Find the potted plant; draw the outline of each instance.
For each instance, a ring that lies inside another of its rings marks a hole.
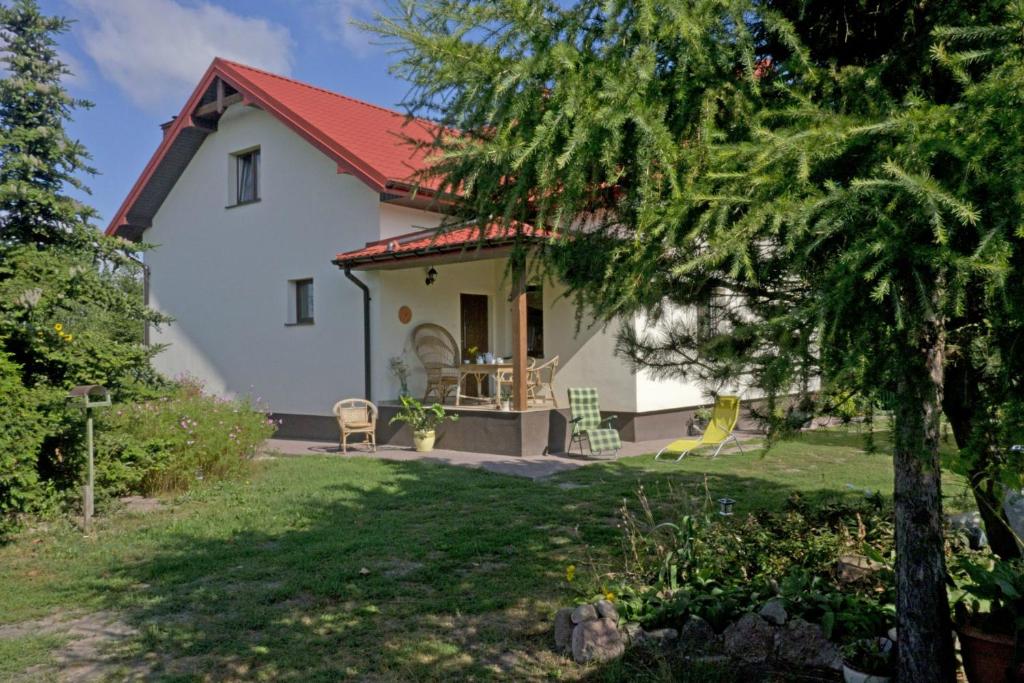
[[[510,390],[506,387],[502,387],[500,394],[500,400],[501,410],[507,412],[511,411],[511,394]]]
[[[478,354],[478,346],[472,345],[466,348],[466,353],[467,357],[465,361],[466,363],[470,363],[475,361],[479,363]]]
[[[390,369],[392,373],[400,382],[400,396],[409,396],[408,384],[409,370],[408,366],[403,357],[399,356],[394,356],[389,359]]]
[[[843,675],[845,683],[888,683],[895,677],[896,669],[895,647],[893,641],[884,637],[857,640],[843,647]]]
[[[459,418],[457,414],[447,414],[442,406],[436,403],[428,407],[424,407],[420,401],[410,396],[403,395],[399,398],[403,407],[390,419],[389,424],[397,422],[403,422],[409,425],[413,432],[414,447],[417,452],[430,452],[433,448],[436,437],[435,428],[446,420],[455,421]]]
[[[690,423],[689,436],[700,436],[710,422],[712,415],[712,409],[709,407],[701,407],[695,411]]]
[[[956,564],[957,574],[954,578],[957,587],[954,596],[955,624],[961,648],[965,673],[970,683],[981,683],[989,681],[1015,681],[1024,679],[1021,663],[1014,663],[1015,645],[1024,627],[1024,561],[989,558],[983,562],[961,557]]]

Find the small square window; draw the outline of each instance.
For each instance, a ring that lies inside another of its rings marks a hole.
[[[314,321],[314,302],[313,279],[294,280],[295,306],[295,324],[312,324]]]
[[[258,201],[260,197],[259,191],[260,159],[260,149],[256,149],[234,155],[235,165],[235,204],[241,204]]]

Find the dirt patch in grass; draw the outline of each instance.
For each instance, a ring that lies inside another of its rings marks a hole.
[[[15,680],[60,680],[69,683],[99,680],[117,673],[126,677],[139,674],[149,669],[143,661],[126,662],[113,654],[114,650],[136,636],[138,631],[127,624],[115,612],[105,611],[81,614],[59,611],[43,618],[0,626],[0,640],[11,640],[28,637],[48,636],[59,637],[61,644],[49,653],[46,662],[33,665],[24,670]]]

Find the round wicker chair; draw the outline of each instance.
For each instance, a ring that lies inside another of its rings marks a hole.
[[[425,401],[433,394],[439,402],[443,403],[457,388],[459,380],[458,364],[459,360],[459,348],[451,334],[444,327],[431,323],[425,323],[417,326],[412,332],[413,349],[426,371],[427,385],[423,400]]]

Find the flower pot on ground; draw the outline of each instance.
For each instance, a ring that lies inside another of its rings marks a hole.
[[[961,625],[956,629],[961,648],[964,672],[969,683],[981,683],[991,681],[1014,681],[1006,675],[1013,665],[1015,644],[1014,637],[1005,634],[989,633],[969,625]]]
[[[436,432],[433,430],[428,430],[424,431],[415,431],[413,435],[414,449],[418,452],[429,452],[433,450],[436,437]]]
[[[895,646],[893,642],[886,637],[859,640],[849,644],[843,648],[843,675],[845,683],[890,683],[895,676],[896,664]]]
[[[1015,643],[1024,619],[1022,600],[1024,593],[1024,560],[994,560],[990,558],[980,561],[962,557],[957,560],[954,575],[957,597],[954,607],[965,672],[969,683],[981,683],[989,681],[1015,681],[1021,678],[1010,674],[1014,666]]]
[[[389,424],[393,424],[397,422],[408,424],[413,432],[413,440],[415,449],[419,452],[428,452],[432,450],[435,442],[437,426],[446,421],[455,421],[459,418],[457,414],[447,414],[441,405],[435,403],[428,407],[424,407],[420,401],[410,396],[399,396],[402,406],[396,414],[390,419]]]

